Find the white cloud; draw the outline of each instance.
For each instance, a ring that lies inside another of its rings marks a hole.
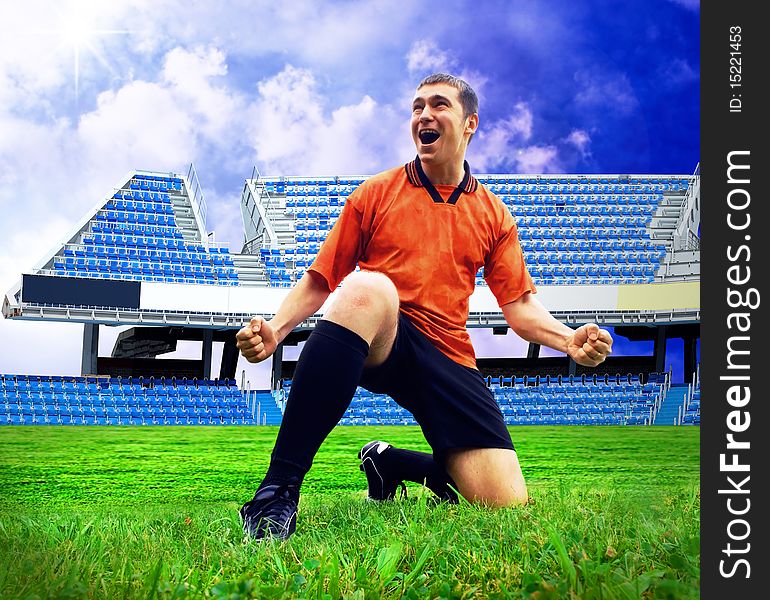
[[[171,84],[175,105],[186,107],[188,111],[197,117],[195,125],[198,134],[213,141],[219,140],[229,134],[244,109],[244,103],[241,95],[224,86],[216,86],[215,82],[227,74],[226,56],[222,50],[214,47],[197,47],[191,51],[180,48],[173,48],[166,56],[162,77],[167,82]]]
[[[574,78],[577,86],[577,90],[574,99],[578,105],[595,110],[600,110],[609,115],[624,116],[632,114],[638,109],[639,103],[631,83],[625,74],[610,72],[597,68],[576,71]]]
[[[468,150],[469,159],[477,171],[487,171],[499,166],[515,164],[521,147],[532,137],[533,121],[533,114],[530,107],[525,102],[519,102],[513,107],[513,111],[507,118],[496,121],[485,127],[482,123]]]
[[[66,165],[71,148],[67,135],[71,125],[65,118],[44,122],[36,122],[0,112],[0,182],[3,186],[0,190],[0,207],[10,208],[12,202],[3,200],[14,189],[18,190],[33,180],[42,176],[46,171],[51,158],[63,158]],[[41,148],[47,148],[49,152],[41,152]]]
[[[590,154],[589,147],[591,139],[587,132],[579,129],[575,129],[570,132],[566,139],[567,142],[577,148],[584,157]]]
[[[144,10],[139,2],[102,2],[91,0],[50,1],[35,0],[27,2],[5,2],[0,4],[0,100],[5,100],[11,83],[12,98],[23,98],[25,108],[41,105],[57,112],[76,103],[76,88],[85,83],[103,85],[121,78],[116,66],[132,61],[135,44],[120,44],[139,37],[126,28],[143,22],[138,16],[137,8]]]
[[[216,81],[227,73],[226,58],[221,49],[199,47],[190,51],[176,47],[167,54],[158,81],[132,81],[116,91],[106,91],[99,95],[96,109],[82,116],[77,131],[78,137],[88,157],[87,164],[99,164],[105,156],[130,168],[145,168],[161,170],[175,170],[196,159],[202,151],[203,146],[232,149],[233,140],[242,124],[245,116],[246,104],[240,92],[216,85]]]
[[[576,130],[567,138],[556,143],[551,143],[535,140],[536,117],[530,105],[524,102],[518,102],[508,117],[494,122],[486,128],[482,126],[468,149],[468,160],[477,172],[554,173],[565,172],[566,159],[562,152],[565,144],[572,146],[581,144],[586,145],[590,140],[585,132]]]
[[[525,141],[530,139],[532,135],[533,117],[531,109],[524,103],[520,102],[514,106],[514,111],[508,119],[503,123],[503,127],[510,133],[511,137],[515,138],[519,137]]]
[[[670,1],[687,9],[694,11],[699,11],[700,5],[700,0],[670,0]]]
[[[481,114],[484,114],[485,94],[485,89],[488,82],[489,78],[479,71],[471,69],[462,69],[457,76],[467,82],[472,87],[478,98],[479,102],[479,109]]]
[[[289,65],[278,74],[258,84],[259,97],[252,107],[252,115],[249,119],[249,136],[257,153],[257,161],[264,174],[292,174],[311,173],[319,175],[352,174],[370,174],[394,165],[408,157],[398,156],[401,136],[408,138],[408,117],[394,111],[390,106],[379,104],[369,96],[365,96],[357,103],[328,110],[329,100],[318,92],[315,78],[310,71]]]
[[[77,122],[64,118],[38,120],[32,115],[22,117],[0,110],[0,204],[6,226],[21,228],[50,219],[51,208],[73,223],[110,191],[128,171],[135,168],[174,171],[182,169],[200,156],[204,148],[222,153],[228,149],[232,160],[240,165],[242,157],[233,150],[244,116],[244,103],[240,94],[212,83],[226,71],[223,54],[216,48],[189,50],[176,49],[170,52],[159,81],[133,81],[115,90],[101,93],[93,110],[83,114]],[[0,254],[9,252],[8,238],[0,239]],[[17,95],[7,110],[24,103],[24,95]]]
[[[243,56],[283,55],[302,64],[336,68],[355,64],[364,68],[380,55],[385,48],[399,48],[403,38],[408,38],[416,14],[427,9],[417,4],[374,1],[336,4],[311,0],[296,0],[292,2],[273,2],[269,0],[228,0],[226,10],[218,3],[189,3],[182,8],[176,3],[168,2],[147,6],[148,26],[156,28],[151,34],[158,36],[164,36],[169,23],[178,24],[174,34],[180,42],[193,45],[203,39],[227,47],[230,52]],[[387,24],[387,35],[384,35],[383,24]]]
[[[192,94],[196,89],[197,85],[206,85],[206,81],[211,77],[225,75],[227,71],[225,52],[215,47],[206,48],[198,46],[192,52],[179,47],[174,48],[166,55],[162,74],[164,79],[174,83]]]
[[[413,43],[406,56],[408,71],[412,74],[443,72],[452,72],[457,66],[457,60],[449,53],[438,48],[434,41],[422,39]]]
[[[467,82],[473,89],[477,95],[481,110],[483,110],[484,98],[484,90],[489,78],[480,71],[463,66],[451,52],[441,49],[434,41],[422,39],[413,43],[405,57],[408,71],[415,79],[411,87],[416,87],[420,79],[431,74],[442,72],[454,75]]]
[[[253,142],[256,149],[258,158],[268,164],[307,152],[308,139],[323,122],[321,99],[315,88],[315,81],[311,72],[307,70],[295,68],[289,65],[282,72],[258,85],[259,97],[254,108],[254,117],[249,120]]]
[[[120,19],[104,29],[125,28],[130,31],[132,58],[143,60],[154,58],[175,46],[192,47],[202,44],[208,44],[227,49],[228,54],[262,60],[282,56],[288,61],[335,71],[373,67],[386,49],[399,57],[410,36],[414,21],[428,9],[420,4],[384,2],[379,0],[349,3],[318,2],[314,0],[295,0],[289,3],[266,0],[228,0],[224,3],[196,2],[183,3],[173,0],[125,0],[121,2],[100,2],[106,6],[120,5]],[[49,2],[48,13],[55,9],[57,3]],[[388,34],[383,36],[383,24],[387,24]],[[119,11],[117,7],[106,12]]]
[[[130,168],[149,168],[161,170],[171,170],[189,159],[195,140],[195,122],[192,115],[182,110],[170,91],[159,84],[137,81],[123,87],[116,92],[104,92],[99,96],[96,110],[83,116],[78,127],[77,134],[88,164],[99,165],[107,157]]]
[[[519,172],[526,173],[556,173],[564,171],[558,156],[558,150],[555,146],[549,145],[547,146],[531,146],[518,150],[516,158]]]
[[[9,83],[13,86],[15,94],[22,94],[27,100],[34,100],[36,94],[58,88],[71,78],[73,73],[73,59],[64,49],[56,34],[46,33],[46,25],[50,24],[50,7],[34,2],[17,3],[5,2],[0,4],[0,80],[3,84],[0,89],[6,88]]]

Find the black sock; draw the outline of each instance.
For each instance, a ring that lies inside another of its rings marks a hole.
[[[457,495],[451,487],[456,487],[454,482],[441,464],[437,463],[432,454],[391,447],[381,453],[379,460],[388,475],[397,479],[423,484],[441,499],[457,503]]]
[[[342,417],[350,403],[357,387],[369,349],[368,343],[356,333],[331,321],[322,320],[318,322],[301,353],[292,382],[291,389],[271,459],[270,466],[261,487],[268,484],[292,482],[300,485],[322,443]]]

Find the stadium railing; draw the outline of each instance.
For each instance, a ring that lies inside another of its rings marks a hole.
[[[679,409],[678,416],[678,425],[700,425],[700,403],[701,393],[699,364],[694,372],[692,381],[688,386],[688,393]]]

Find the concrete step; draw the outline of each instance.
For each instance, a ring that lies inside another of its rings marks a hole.
[[[653,424],[656,425],[675,425],[679,409],[683,403],[689,388],[685,385],[671,387],[666,394]]]
[[[657,214],[653,216],[650,222],[650,227],[663,228],[675,228],[678,221],[679,215],[679,211],[675,214]]]
[[[272,425],[280,425],[282,418],[282,413],[271,391],[257,391],[252,393],[252,400],[256,405],[254,417],[259,424]]]

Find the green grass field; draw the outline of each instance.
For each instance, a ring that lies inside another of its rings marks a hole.
[[[2,427],[0,438],[0,598],[513,598],[697,598],[699,594],[699,427],[511,427],[533,501],[525,507],[495,510],[469,505],[434,505],[418,486],[409,487],[409,498],[382,505],[365,501],[366,478],[358,469],[357,450],[372,438],[419,450],[428,450],[418,427],[338,427],[322,448],[303,488],[297,533],[286,542],[244,542],[237,509],[251,497],[266,468],[277,429],[269,427],[90,427]]]

